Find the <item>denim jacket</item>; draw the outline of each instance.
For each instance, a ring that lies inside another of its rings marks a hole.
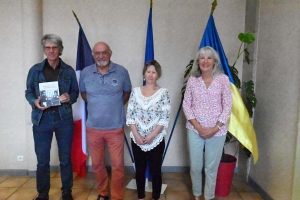
[[[67,103],[62,103],[58,108],[60,115],[62,120],[71,118],[73,117],[72,110],[72,104],[76,102],[79,94],[78,84],[75,72],[73,68],[65,63],[61,59],[61,66],[58,77],[59,90],[60,94],[67,93],[70,95],[70,101]],[[43,71],[46,59],[42,62],[37,64],[30,68],[27,78],[25,96],[27,100],[32,107],[31,119],[33,124],[38,125],[42,117],[43,111],[35,107],[34,103],[36,99],[40,96],[39,83],[46,82]]]

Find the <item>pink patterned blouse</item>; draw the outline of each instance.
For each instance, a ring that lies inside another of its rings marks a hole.
[[[211,84],[207,89],[202,77],[190,77],[187,83],[186,89],[183,102],[183,109],[187,120],[195,119],[204,127],[215,127],[218,121],[224,124],[221,128],[214,136],[216,137],[224,135],[227,133],[227,123],[231,113],[232,103],[232,94],[230,86],[229,78],[224,74],[220,74],[215,76]],[[191,130],[196,133],[198,133],[192,124],[188,120],[185,127]]]

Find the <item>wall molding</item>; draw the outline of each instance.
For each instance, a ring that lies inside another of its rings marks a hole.
[[[266,200],[274,200],[262,187],[258,184],[249,176],[248,181],[249,185],[254,188],[255,191],[260,194],[263,199]]]

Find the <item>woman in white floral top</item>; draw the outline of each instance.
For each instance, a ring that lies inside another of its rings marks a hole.
[[[138,198],[141,200],[145,198],[145,175],[147,163],[147,157],[149,162],[150,172],[152,176],[152,187],[153,191],[152,196],[154,200],[159,199],[161,190],[162,182],[161,170],[162,162],[162,158],[165,146],[164,136],[166,135],[166,129],[168,126],[170,115],[170,100],[168,90],[165,88],[160,88],[156,82],[161,76],[161,67],[157,61],[153,60],[145,64],[143,71],[144,81],[147,83],[142,87],[137,87],[133,89],[129,101],[127,110],[126,123],[131,129],[130,137],[132,138],[131,144],[135,161],[136,175],[136,182],[138,194]]]
[[[197,54],[194,62],[192,75],[188,80],[183,102],[183,108],[187,121],[186,126],[188,134],[188,144],[190,159],[190,172],[195,200],[199,200],[202,193],[202,172],[203,164],[204,162],[205,178],[204,196],[206,200],[214,198],[217,172],[221,157],[227,131],[227,123],[231,113],[232,103],[232,96],[229,79],[222,71],[220,67],[220,61],[218,53],[212,48],[208,46],[200,49]]]

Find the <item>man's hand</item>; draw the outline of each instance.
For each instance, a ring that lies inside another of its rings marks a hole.
[[[66,93],[62,94],[59,98],[60,102],[62,103],[66,103],[70,101],[70,97],[68,93]]]
[[[38,99],[36,99],[34,103],[35,107],[41,110],[44,110],[50,107],[51,106],[42,107],[40,104],[40,97],[39,95]]]

